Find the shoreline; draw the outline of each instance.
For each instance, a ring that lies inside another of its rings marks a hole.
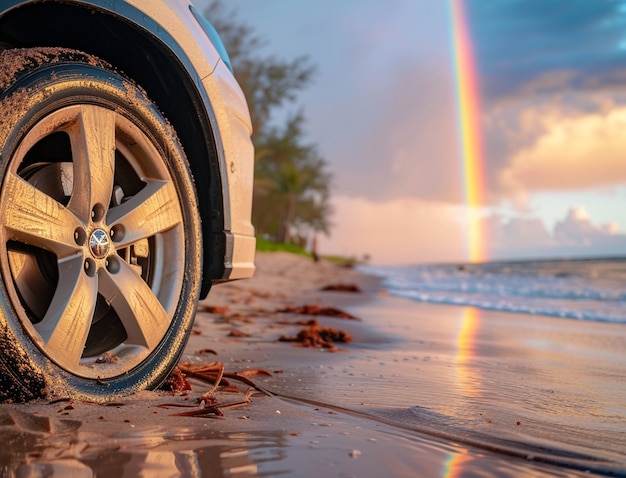
[[[134,471],[149,470],[157,459],[161,471],[186,472],[180,463],[192,457],[201,471],[219,462],[224,473],[242,467],[258,474],[342,475],[369,476],[443,475],[444,468],[470,474],[580,476],[588,469],[600,473],[624,473],[626,442],[619,429],[622,410],[603,411],[603,396],[613,392],[613,402],[618,401],[626,351],[615,328],[568,322],[564,319],[493,312],[454,306],[418,303],[385,295],[379,279],[354,270],[285,253],[262,253],[257,256],[258,274],[254,279],[217,285],[199,306],[194,330],[180,362],[198,365],[220,361],[228,372],[239,372],[269,394],[251,391],[245,383],[232,381],[239,391],[223,388],[214,393],[218,403],[241,403],[247,392],[252,394],[250,403],[223,410],[223,418],[176,416],[210,388],[210,384],[189,378],[193,390],[180,392],[142,392],[107,405],[71,402],[0,405],[6,436],[37,437],[15,445],[13,450],[31,470],[46,466],[62,475],[62,470],[95,470],[98,455],[120,464],[119,470],[133,475],[123,460],[131,460]],[[295,336],[303,327],[302,322],[315,318],[321,326],[347,330],[353,342],[337,345],[337,352],[276,341],[282,335]],[[288,305],[333,306],[360,317],[362,321],[276,312]],[[202,462],[204,456],[232,452],[243,449],[246,460]],[[323,292],[318,289],[329,284],[357,284],[363,293]],[[562,434],[573,430],[575,434],[564,442]],[[589,434],[597,441],[595,451],[589,444]],[[2,466],[10,459],[0,454]],[[552,350],[559,343],[569,347]],[[97,476],[109,476],[102,469]]]

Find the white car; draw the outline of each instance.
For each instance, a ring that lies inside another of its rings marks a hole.
[[[250,277],[254,271],[255,236],[251,220],[253,165],[250,116],[245,99],[234,78],[226,51],[212,25],[186,0],[1,0],[0,15],[0,401],[20,401],[49,397],[71,397],[100,401],[160,385],[175,365],[190,335],[198,300],[205,297],[214,282]]]

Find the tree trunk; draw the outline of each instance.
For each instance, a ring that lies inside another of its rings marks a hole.
[[[278,239],[278,242],[283,243],[288,243],[291,238],[291,232],[290,227],[292,222],[295,215],[296,197],[293,195],[288,195],[286,199],[287,199],[287,206],[283,220],[281,223],[281,227]]]

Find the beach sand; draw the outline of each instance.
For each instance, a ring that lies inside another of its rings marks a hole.
[[[2,476],[372,476],[587,476],[591,473],[626,475],[626,336],[623,325],[486,311],[471,308],[418,303],[385,295],[376,279],[333,264],[284,253],[260,253],[257,258],[258,273],[254,279],[217,285],[199,307],[192,336],[181,360],[187,369],[220,362],[227,373],[244,375],[243,382],[229,377],[230,387],[221,387],[212,395],[217,403],[199,407],[196,402],[212,385],[189,376],[191,391],[146,391],[105,405],[63,401],[0,406],[0,430],[4,445],[0,451]],[[308,347],[277,339],[296,336],[312,318],[342,337],[348,332],[353,341]],[[277,311],[302,305],[338,308],[362,320]],[[319,290],[329,284],[357,284],[362,293]],[[177,414],[203,412],[193,417]]]

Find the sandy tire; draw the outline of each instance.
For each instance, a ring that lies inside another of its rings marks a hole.
[[[191,330],[199,293],[202,241],[195,188],[184,153],[172,128],[140,88],[94,56],[66,49],[39,48],[0,51],[0,338],[0,401],[18,401],[65,396],[100,401],[158,386],[177,362]]]

